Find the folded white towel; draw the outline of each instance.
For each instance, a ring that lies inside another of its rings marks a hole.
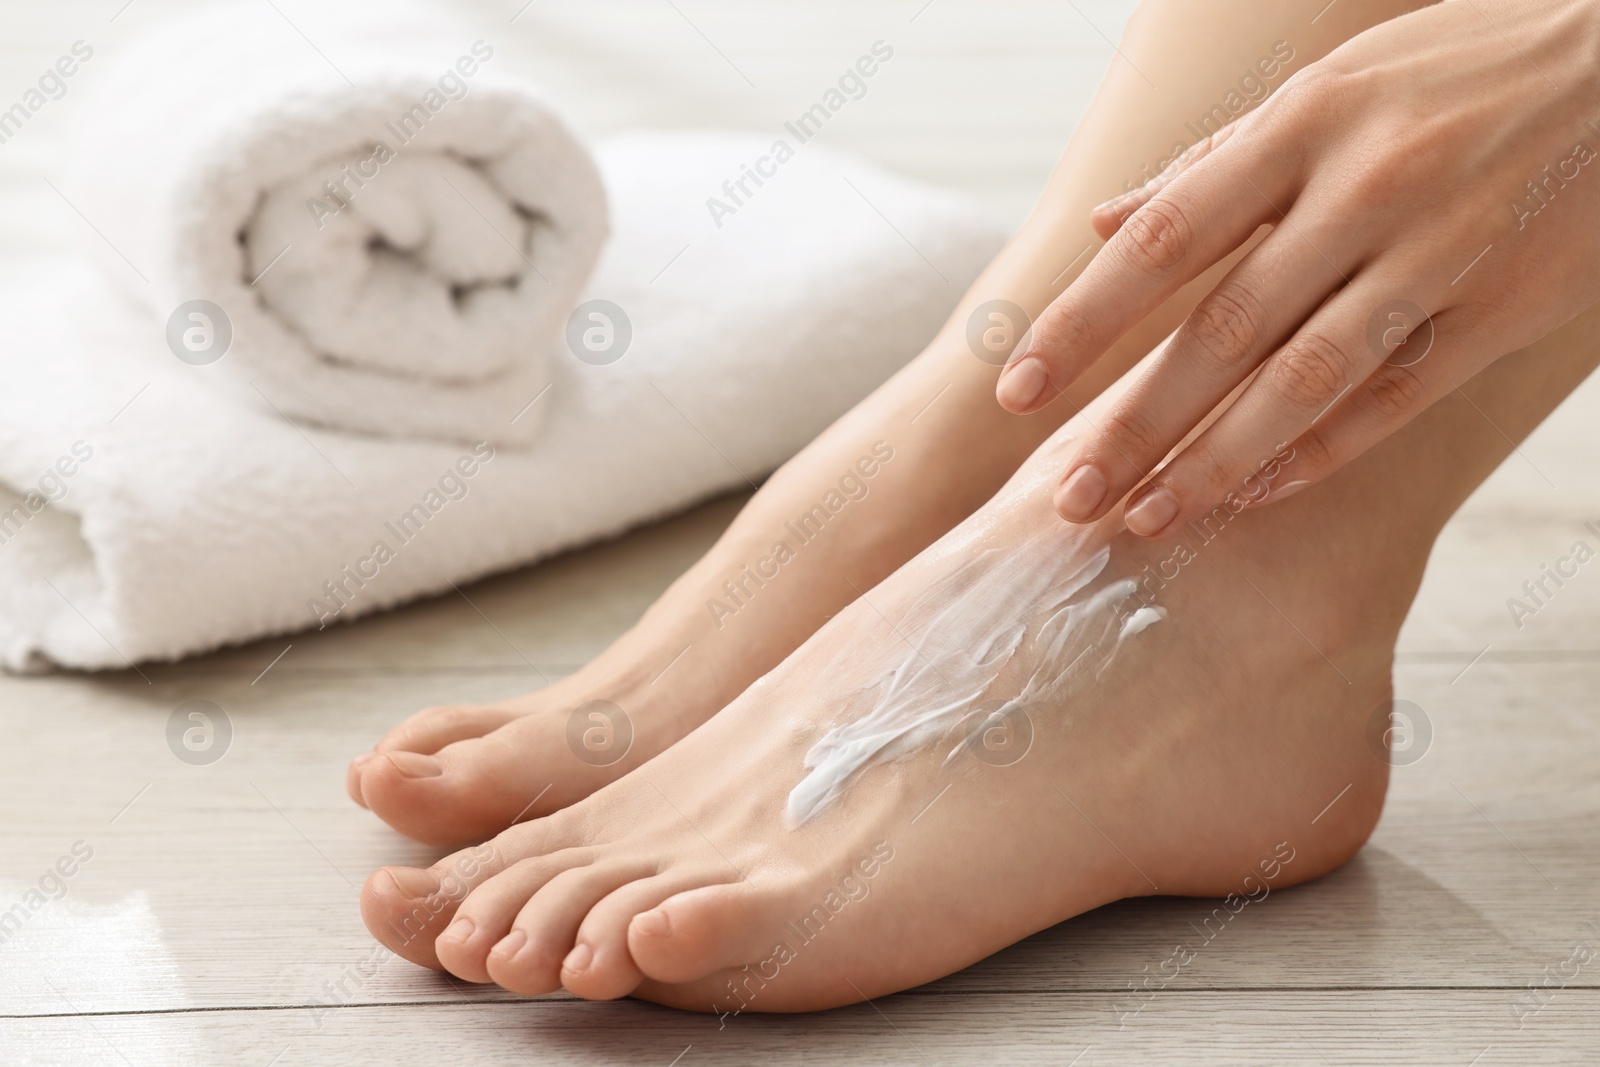
[[[303,35],[270,3],[224,4],[169,25],[111,58],[96,73],[67,196],[109,239],[93,244],[111,276],[164,323],[176,345],[202,364],[227,351],[205,380],[255,404],[327,426],[393,436],[524,442],[537,430],[537,414],[509,423],[514,407],[550,380],[550,361],[576,297],[592,270],[606,235],[606,199],[592,159],[535,89],[506,75],[492,45],[427,10],[330,3]]]
[[[806,143],[715,221],[705,202],[772,150],[772,138],[661,134],[624,137],[598,147],[615,233],[583,297],[608,301],[627,318],[575,316],[573,347],[555,352],[549,389],[509,396],[510,417],[545,416],[538,438],[525,449],[389,439],[296,426],[273,410],[220,397],[207,376],[229,362],[190,367],[168,353],[159,322],[123,306],[82,269],[0,297],[0,483],[16,494],[0,501],[0,660],[15,670],[45,663],[109,669],[356,616],[619,531],[763,476],[921,349],[1004,236],[971,204]],[[583,339],[602,342],[612,328],[611,350],[593,354]],[[898,427],[884,427],[885,449],[894,449]]]

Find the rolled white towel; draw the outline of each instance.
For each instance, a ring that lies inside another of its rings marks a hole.
[[[107,237],[92,245],[107,272],[166,326],[169,346],[204,369],[195,375],[257,405],[325,426],[390,436],[522,443],[538,429],[538,415],[510,422],[514,409],[551,380],[551,354],[607,236],[607,207],[601,180],[588,152],[534,88],[497,70],[494,46],[418,7],[329,4],[304,35],[271,5],[227,3],[165,26],[98,72],[67,196]]]
[[[0,291],[0,465],[0,667],[112,668],[189,654],[258,637],[337,623],[608,535],[762,478],[918,352],[1003,242],[1004,232],[967,199],[888,174],[859,160],[807,143],[717,227],[705,203],[729,177],[771,153],[772,135],[628,134],[596,146],[616,228],[579,307],[609,307],[617,328],[610,352],[595,354],[578,339],[555,352],[550,385],[515,397],[513,419],[545,418],[533,447],[498,448],[296,427],[273,411],[224,399],[167,350],[158,325],[116,301],[92,271],[41,271],[34,285]],[[795,524],[814,527],[881,484],[860,471],[894,469],[907,426],[883,425],[880,445],[840,468],[835,490],[797,506]]]

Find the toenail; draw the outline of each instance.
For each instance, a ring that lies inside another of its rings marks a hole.
[[[667,937],[670,932],[670,922],[668,916],[661,910],[657,909],[636,916],[633,921],[633,926],[643,935],[655,937]]]
[[[1004,371],[998,385],[997,397],[1004,407],[1014,411],[1032,406],[1044,392],[1049,382],[1049,370],[1039,358],[1028,356],[1014,363]]]
[[[581,973],[586,970],[592,961],[593,955],[592,949],[587,944],[578,944],[569,954],[564,961],[562,970],[577,973]]]
[[[1125,524],[1130,531],[1139,536],[1151,536],[1158,533],[1170,523],[1178,512],[1178,502],[1174,494],[1166,488],[1156,488],[1147,491],[1135,500],[1125,511]]]
[[[436,875],[428,870],[404,867],[389,867],[385,870],[401,896],[410,899],[420,899],[437,892],[439,888],[439,881]]]
[[[470,918],[459,917],[441,934],[441,939],[447,939],[464,942],[470,939],[476,928],[474,923]]]
[[[1108,481],[1094,465],[1086,464],[1079,467],[1061,483],[1054,497],[1054,504],[1057,512],[1070,522],[1088,521],[1108,493]]]
[[[386,752],[387,757],[400,773],[407,778],[414,779],[437,777],[443,773],[443,766],[437,759],[423,754],[407,752]]]
[[[493,955],[503,959],[509,959],[515,957],[527,943],[527,935],[525,931],[519,930],[513,930],[497,943],[491,951]]]

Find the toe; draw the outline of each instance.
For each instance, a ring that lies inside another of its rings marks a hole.
[[[363,887],[359,904],[364,923],[375,938],[399,955],[422,966],[443,970],[435,950],[435,939],[445,930],[466,894],[521,859],[555,852],[570,843],[570,833],[558,824],[559,820],[543,820],[518,826],[481,845],[457,852],[428,868],[385,867],[374,873]]]
[[[611,999],[629,994],[644,977],[632,958],[628,945],[630,923],[636,915],[653,910],[664,901],[676,894],[711,884],[726,878],[726,874],[718,870],[681,870],[629,883],[606,896],[592,908],[579,927],[574,948],[582,967],[572,966],[573,958],[570,954],[561,978],[568,991],[589,999]]]
[[[370,751],[354,758],[347,769],[346,790],[357,804],[371,809],[363,788],[363,778],[379,755],[410,753],[427,756],[454,742],[480,737],[492,732],[516,717],[517,713],[503,708],[480,706],[441,706],[424,709],[390,730]],[[379,761],[375,782],[392,771]]]
[[[725,968],[740,966],[768,954],[775,937],[781,936],[785,911],[771,893],[757,891],[747,882],[703,886],[670,896],[657,906],[636,915],[627,928],[627,944],[630,956],[644,976],[667,984],[697,981]]]
[[[487,967],[488,953],[508,935],[518,914],[534,894],[555,876],[567,870],[587,865],[593,854],[591,849],[563,849],[551,855],[520,860],[472,890],[457,910],[453,920],[435,942],[436,955],[445,969],[469,982],[493,982]]]
[[[439,706],[426,708],[414,714],[390,730],[375,746],[376,751],[408,751],[430,754],[451,743],[488,734],[518,717],[518,713],[506,707],[480,706]]]
[[[566,870],[551,877],[523,906],[506,937],[490,952],[486,962],[488,974],[504,988],[524,994],[546,993],[561,987],[568,975],[563,966],[573,953],[579,926],[596,903],[621,886],[656,873],[654,863],[609,861]]]
[[[373,752],[365,752],[353,758],[347,769],[346,782],[347,792],[353,801],[364,808],[368,806],[362,794],[360,784],[362,768],[377,755]]]
[[[372,935],[397,955],[423,966],[442,969],[433,949],[434,940],[447,924],[459,899],[442,890],[442,878],[432,868],[383,867],[368,878],[361,891],[360,908],[363,921]]]
[[[368,807],[401,832],[426,843],[449,846],[482,839],[503,830],[517,820],[547,813],[582,796],[587,790],[571,782],[552,783],[549,749],[552,743],[542,721],[522,718],[483,737],[454,742],[430,754],[396,749],[383,750],[360,769],[360,792]]]

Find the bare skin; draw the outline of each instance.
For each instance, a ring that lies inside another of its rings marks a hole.
[[[1523,352],[1502,361],[1337,475],[1280,501],[1239,511],[1157,592],[1170,617],[1126,642],[1108,669],[1066,699],[1033,706],[1033,747],[1009,767],[963,757],[945,766],[952,738],[871,768],[816,818],[793,829],[784,809],[808,748],[840,715],[834,659],[844,649],[884,650],[919,637],[906,605],[984,549],[1016,544],[1059,520],[1050,502],[1058,461],[1080,419],[1037,451],[1001,493],[950,534],[842,611],[790,657],[702,727],[621,779],[557,813],[510,829],[429,869],[383,868],[363,887],[362,913],[373,934],[408,960],[531,995],[562,987],[584,998],[636,996],[692,1010],[799,1011],[851,1003],[940,977],[1048,925],[1118,898],[1156,893],[1213,896],[1287,886],[1336,868],[1363,844],[1382,808],[1388,764],[1368,742],[1371,720],[1389,696],[1393,644],[1438,530],[1463,499],[1600,359],[1600,312],[1589,312]],[[1171,558],[1174,545],[1121,533],[1110,542],[1114,571],[1126,575]],[[1287,460],[1272,482],[1286,488],[1304,456]],[[1018,603],[1018,615],[1037,625],[1040,605]],[[1017,679],[1001,672],[996,695],[1012,693]]]
[[[1238,403],[1129,501],[1125,519],[1130,530],[1149,537],[1208,510],[1221,488],[1243,477],[1276,442],[1314,437],[1320,463],[1301,472],[1308,482],[1321,478],[1497,359],[1538,339],[1600,299],[1600,247],[1572,236],[1600,227],[1600,183],[1582,181],[1582,170],[1600,157],[1592,104],[1600,88],[1600,2],[1594,0],[1476,0],[1467,4],[1438,4],[1375,27],[1299,73],[1259,110],[1227,127],[1155,183],[1096,215],[1102,233],[1115,234],[1091,268],[1041,316],[1032,346],[1002,376],[997,396],[1009,409],[1023,414],[1050,399],[1049,381],[1064,382],[1125,324],[1269,223],[1276,228],[1200,303],[1165,356],[1068,460],[1056,506],[1070,521],[1092,521],[1117,504],[1220,399],[1253,375]]]
[[[1127,31],[1119,61],[1074,136],[1030,220],[974,286],[925,352],[771,477],[709,553],[677,581],[629,632],[577,673],[537,692],[490,705],[433,707],[411,716],[350,764],[349,794],[401,831],[424,842],[449,845],[481,840],[518,819],[545,815],[591,794],[677,742],[780,662],[834,615],[984,503],[1050,433],[1173,330],[1238,257],[1231,257],[1180,291],[1132,330],[1052,405],[1026,419],[1006,414],[994,401],[995,383],[1008,349],[976,356],[966,333],[975,312],[989,300],[1006,299],[1034,317],[1079,275],[1100,243],[1091,227],[1091,208],[1161,166],[1204,103],[1222,99],[1282,41],[1292,42],[1293,59],[1262,86],[1269,88],[1363,29],[1418,4],[1396,0],[1346,0],[1316,19],[1326,0],[1283,2],[1267,17],[1235,0],[1222,7],[1162,1],[1146,4]],[[870,493],[830,524],[733,616],[714,617],[707,604],[785,536],[784,525],[813,506],[883,440],[895,454],[870,481]],[[611,701],[629,715],[634,737],[626,755],[605,767],[576,758],[566,744],[568,721],[577,707],[596,699]],[[1159,90],[1138,71],[1161,71]]]

